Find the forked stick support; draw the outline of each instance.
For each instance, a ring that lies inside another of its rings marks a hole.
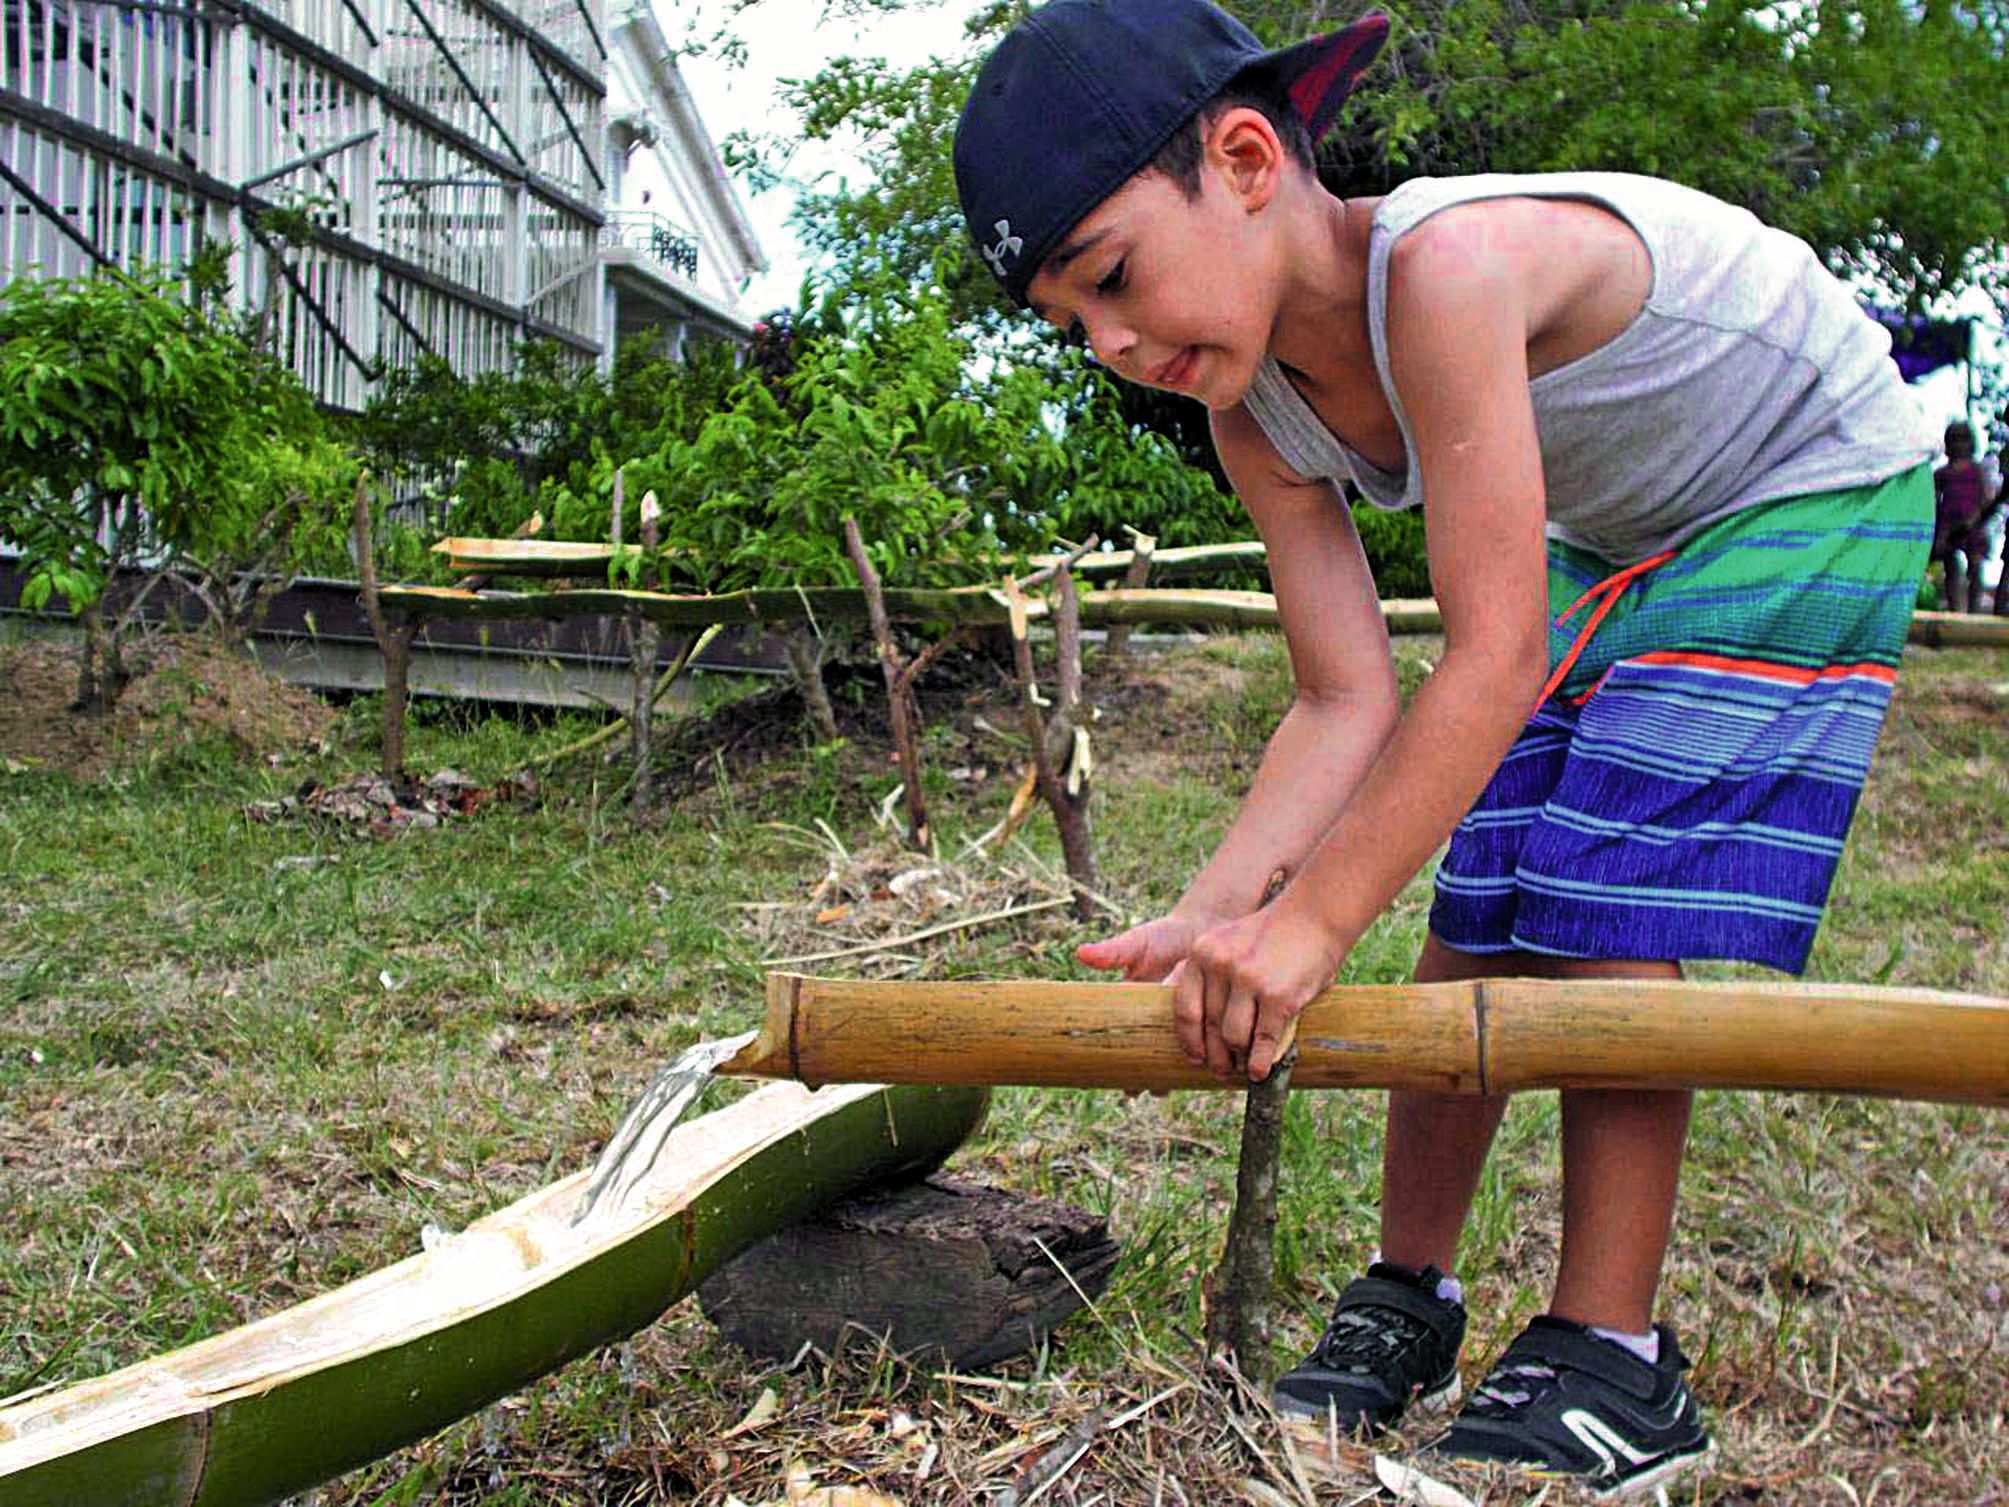
[[[1955,993],[1833,984],[1604,980],[1491,979],[1450,983],[1332,987],[1299,1017],[1293,1088],[1400,1088],[1464,1094],[1495,1094],[1538,1088],[1717,1088],[1810,1091],[2009,1106],[2009,1000]],[[838,980],[772,973],[767,982],[767,1018],[757,1040],[719,1068],[725,1074],[793,1078],[812,1085],[837,1082],[1060,1086],[1138,1091],[1225,1087],[1177,1047],[1167,985],[1051,981],[949,982]]]

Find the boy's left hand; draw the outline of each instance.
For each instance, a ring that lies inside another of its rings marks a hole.
[[[1226,1082],[1244,1075],[1250,1081],[1263,1081],[1282,1052],[1290,1024],[1305,1005],[1332,982],[1349,948],[1318,918],[1303,911],[1288,894],[1269,907],[1202,933],[1174,975],[1174,1024],[1183,1051]]]

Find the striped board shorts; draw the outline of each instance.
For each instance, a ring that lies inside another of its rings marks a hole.
[[[1451,949],[1480,954],[1519,950],[1573,958],[1748,960],[1797,974],[1804,968],[1886,711],[1933,534],[1934,501],[1929,468],[1920,467],[1876,485],[1791,498],[1734,513],[1687,541],[1662,563],[1624,584],[1558,689],[1537,710],[1452,838],[1438,873],[1430,930]],[[1614,572],[1610,562],[1552,540],[1548,568],[1552,618]],[[1580,632],[1574,621],[1551,629],[1551,664],[1560,666]]]

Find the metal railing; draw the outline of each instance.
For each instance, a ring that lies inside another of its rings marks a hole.
[[[699,242],[695,235],[658,213],[647,210],[616,210],[608,213],[601,235],[603,246],[620,246],[643,253],[688,278],[695,278],[698,266]]]

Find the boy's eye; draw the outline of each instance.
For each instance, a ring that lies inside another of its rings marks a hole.
[[[1097,292],[1106,295],[1120,291],[1124,284],[1127,260],[1119,260],[1097,285]]]

